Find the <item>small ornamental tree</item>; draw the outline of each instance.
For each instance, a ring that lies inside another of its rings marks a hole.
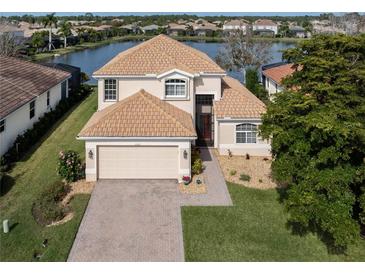
[[[289,213],[289,221],[297,227],[318,232],[324,237],[329,246],[343,249],[359,237],[360,230],[365,224],[365,70],[365,35],[357,36],[335,35],[331,36],[318,36],[303,42],[296,48],[287,50],[283,57],[299,69],[284,81],[286,90],[278,94],[274,101],[268,105],[267,113],[263,117],[263,124],[260,129],[263,137],[272,139],[272,152],[274,160],[272,164],[273,177],[280,182],[288,184],[283,196],[285,206]]]
[[[77,152],[70,150],[68,151],[60,151],[59,155],[58,170],[58,174],[68,182],[74,182],[83,177],[83,167],[79,156]]]

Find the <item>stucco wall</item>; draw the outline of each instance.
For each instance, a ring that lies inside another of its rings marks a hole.
[[[266,77],[265,88],[267,90],[270,97],[275,94],[282,91],[283,89],[284,88],[271,79]]]
[[[218,121],[218,149],[221,154],[226,155],[228,154],[228,148],[233,154],[240,155],[244,155],[247,153],[253,156],[269,156],[271,147],[268,141],[264,140],[257,136],[257,143],[236,143],[236,125],[243,123],[247,123],[259,125],[262,122],[259,119],[255,120],[246,120],[224,121]]]
[[[97,180],[97,172],[98,168],[97,164],[98,158],[97,151],[98,151],[97,147],[100,146],[177,146],[178,152],[179,161],[179,165],[178,174],[176,175],[176,179],[181,180],[182,176],[187,175],[191,176],[190,160],[191,154],[191,142],[188,140],[138,140],[137,139],[131,140],[107,140],[89,140],[85,141],[85,148],[86,170],[86,180],[91,181]],[[89,158],[89,153],[90,149],[92,151],[93,155],[92,159]],[[184,151],[188,152],[187,153],[187,158],[184,157]]]
[[[5,131],[0,133],[0,155],[3,155],[13,144],[17,136],[22,133],[26,130],[32,127],[33,124],[46,112],[55,107],[61,98],[61,84],[60,84],[50,89],[50,106],[51,107],[47,108],[47,92],[45,92],[39,96],[35,100],[35,116],[31,119],[29,118],[30,106],[29,107],[30,102],[24,105],[7,116],[5,118]],[[68,87],[65,88],[68,90]]]
[[[219,100],[221,96],[221,77],[211,77],[207,76],[201,77],[190,78],[184,75],[178,73],[174,73],[160,79],[154,78],[119,78],[117,81],[117,91],[118,89],[117,102],[124,99],[143,89],[162,100],[165,100],[175,106],[184,110],[192,115],[193,119],[195,119],[195,98],[194,94],[212,94],[215,96],[215,100]],[[165,79],[178,78],[186,80],[188,83],[188,96],[185,98],[165,98]],[[98,79],[98,110],[101,110],[115,103],[116,102],[104,102],[104,79]]]

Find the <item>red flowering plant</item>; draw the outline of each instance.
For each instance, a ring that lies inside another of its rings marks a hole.
[[[182,179],[184,183],[185,184],[189,184],[191,180],[190,176],[188,176],[186,175],[182,177]]]
[[[84,168],[81,162],[80,157],[77,152],[70,150],[68,151],[60,151],[58,157],[58,174],[68,182],[74,182],[84,177]]]

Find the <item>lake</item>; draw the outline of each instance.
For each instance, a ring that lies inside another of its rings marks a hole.
[[[90,79],[89,83],[95,84],[96,80],[91,77],[92,73],[101,67],[119,53],[142,42],[139,41],[126,41],[124,42],[117,42],[96,48],[84,50],[67,54],[52,58],[50,62],[70,64],[81,68],[81,70],[89,75]],[[221,47],[223,47],[223,43],[203,42],[186,41],[185,44],[204,52],[213,59],[216,57]],[[272,58],[271,63],[282,61],[282,53],[281,51],[295,46],[295,43],[273,42],[270,50]],[[236,71],[232,71],[227,74],[243,82],[243,76],[241,72]]]

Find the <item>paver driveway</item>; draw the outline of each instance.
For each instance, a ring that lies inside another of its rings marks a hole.
[[[231,206],[232,202],[216,158],[210,149],[202,149],[201,156],[205,167],[204,171],[208,192],[204,194],[194,195],[181,194],[174,180],[106,180],[98,181],[92,195],[67,261],[184,261],[184,254],[180,208],[185,205],[204,206],[212,205],[219,206]]]
[[[131,180],[105,180],[97,182],[68,259],[70,261],[183,261],[184,259],[181,225],[180,205],[177,196],[175,181]]]

